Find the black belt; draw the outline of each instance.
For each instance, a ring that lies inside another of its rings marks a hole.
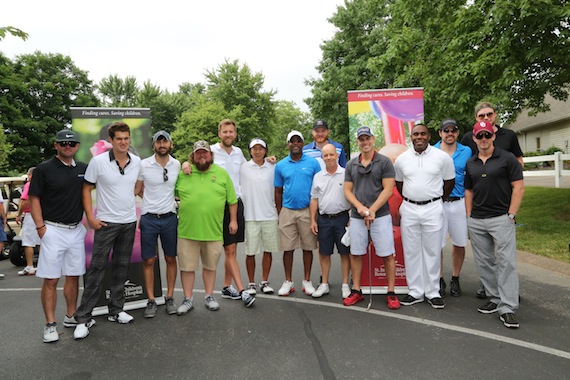
[[[173,215],[177,215],[173,212],[167,212],[169,213],[161,214],[147,213],[144,215],[148,215],[154,217],[158,219],[164,218]]]
[[[463,197],[449,197],[443,200],[446,202],[453,202],[463,199]]]
[[[321,217],[330,218],[336,218],[344,215],[348,213],[348,210],[338,213],[334,214],[320,214]]]
[[[420,205],[425,205],[436,201],[441,199],[443,197],[437,197],[430,200],[422,201],[415,201],[404,197],[403,199],[408,202],[413,204]]]

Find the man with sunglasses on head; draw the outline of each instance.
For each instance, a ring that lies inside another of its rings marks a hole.
[[[475,115],[476,121],[485,121],[491,123],[495,134],[494,145],[502,149],[513,153],[522,167],[524,167],[523,157],[523,153],[515,133],[511,130],[503,128],[496,124],[497,113],[495,105],[485,101],[478,104],[475,108]],[[479,150],[473,140],[473,131],[468,131],[461,140],[462,144],[470,147],[474,155]],[[485,289],[480,282],[479,288],[476,292],[476,297],[483,299],[487,297]]]
[[[516,243],[515,216],[521,204],[524,192],[524,184],[522,168],[513,154],[494,145],[496,136],[492,123],[485,121],[476,122],[473,129],[473,140],[477,146],[479,152],[467,161],[465,180],[465,196],[468,230],[481,281],[491,298],[489,302],[478,309],[479,313],[488,314],[498,312],[504,325],[509,328],[518,328],[519,324],[515,315],[519,305],[519,283],[516,268]]]
[[[94,230],[93,250],[90,266],[87,272],[81,304],[74,315],[78,325],[74,332],[74,339],[82,339],[88,336],[92,310],[95,306],[102,290],[102,285],[107,266],[109,254],[113,251],[108,321],[128,324],[135,319],[123,310],[125,300],[124,289],[133,248],[137,218],[134,191],[140,168],[140,158],[129,153],[130,141],[130,127],[123,122],[114,122],[108,127],[109,139],[113,149],[92,158],[86,171],[82,192],[83,205],[89,226]],[[93,212],[92,191],[96,187],[97,215]]]
[[[459,279],[460,272],[465,258],[465,247],[467,243],[467,229],[464,196],[464,175],[466,162],[472,156],[472,152],[470,148],[457,142],[459,134],[459,128],[457,122],[453,119],[448,118],[442,121],[438,132],[441,140],[433,146],[447,153],[452,158],[455,169],[455,185],[450,195],[443,199],[444,217],[444,223],[442,239],[442,248],[445,247],[447,234],[449,232],[453,246],[452,251],[452,277],[450,283],[450,294],[455,297],[462,295]],[[443,250],[441,254],[440,277],[440,289],[439,293],[443,297],[446,293],[445,289],[446,285],[443,275]]]
[[[154,266],[157,255],[157,239],[160,238],[166,264],[167,293],[165,300],[167,314],[172,315],[177,313],[177,306],[174,302],[173,295],[177,272],[177,263],[176,259],[177,247],[177,231],[178,221],[174,196],[175,186],[180,168],[180,162],[170,155],[173,145],[170,135],[166,131],[162,130],[155,133],[153,137],[153,145],[154,155],[141,161],[141,167],[134,193],[143,197],[140,224],[140,235],[141,253],[143,261],[143,272],[148,299],[147,306],[144,313],[145,318],[155,318],[157,307],[154,291]]]
[[[326,165],[322,157],[322,150],[325,145],[332,144],[335,148],[337,152],[339,165],[344,168],[346,167],[346,154],[342,145],[339,143],[328,138],[330,131],[326,121],[319,119],[313,123],[312,134],[314,141],[308,144],[303,147],[303,154],[307,155],[317,160],[321,166],[321,169],[324,170]]]
[[[56,152],[55,156],[36,167],[29,188],[30,213],[41,241],[41,255],[39,256],[36,276],[44,279],[41,294],[41,300],[46,320],[44,330],[43,341],[47,343],[59,340],[55,315],[58,282],[61,275],[65,276],[64,293],[66,304],[66,313],[63,323],[65,327],[74,327],[77,323],[73,316],[77,307],[79,277],[85,273],[85,252],[84,239],[87,231],[81,223],[84,210],[82,202],[82,188],[87,165],[73,159],[79,147],[79,136],[73,131],[66,129],[57,133],[54,145]],[[86,322],[91,326],[96,322],[89,318]]]

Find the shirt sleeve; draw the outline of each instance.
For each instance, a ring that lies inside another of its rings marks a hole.
[[[274,187],[279,188],[283,188],[283,178],[281,174],[281,169],[280,165],[276,165],[274,175]]]

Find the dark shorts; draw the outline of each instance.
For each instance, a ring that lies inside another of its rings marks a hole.
[[[227,203],[225,207],[223,226],[223,247],[233,244],[243,242],[245,241],[245,230],[244,207],[241,198],[238,198],[237,221],[238,225],[238,229],[237,233],[233,235],[229,233],[229,221],[230,223],[229,207]]]
[[[1,229],[0,232],[0,242],[5,242],[7,241],[7,237],[6,233],[4,229]],[[3,224],[3,220],[4,219],[0,218],[0,224],[4,225]]]
[[[158,244],[157,240],[160,235],[161,245],[166,256],[176,257],[177,253],[177,233],[178,219],[176,214],[172,213],[159,216],[147,213],[141,216],[140,223],[140,230],[141,254],[143,261],[157,256],[158,250]]]
[[[318,231],[319,252],[321,255],[328,256],[333,254],[335,243],[339,254],[343,255],[350,254],[350,248],[341,243],[341,238],[346,232],[345,227],[347,226],[349,219],[349,213],[345,212],[336,217],[327,217],[319,214],[318,223]]]

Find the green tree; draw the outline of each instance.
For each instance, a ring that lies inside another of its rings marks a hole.
[[[8,27],[0,27],[0,41],[1,41],[9,34],[16,37],[20,38],[25,41],[26,41],[28,37],[27,33],[17,28],[10,26],[6,26]]]
[[[117,75],[110,75],[102,79],[96,87],[103,106],[110,107],[136,107],[137,103],[137,94],[139,91],[139,87],[136,78],[133,76],[128,76],[123,79]]]
[[[264,134],[264,139],[268,144],[269,155],[274,155],[280,160],[289,154],[289,150],[286,141],[287,134],[292,130],[297,130],[301,132],[305,138],[307,143],[311,138],[312,124],[309,114],[300,110],[292,101],[277,101],[276,105],[274,126],[271,134]]]

